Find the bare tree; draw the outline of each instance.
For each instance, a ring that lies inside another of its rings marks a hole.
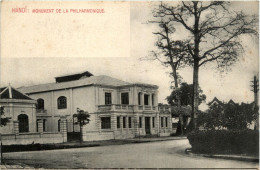
[[[160,21],[150,21],[150,23],[154,23],[158,25],[160,27],[159,28],[158,32],[153,32],[153,34],[157,35],[157,40],[155,44],[157,48],[157,50],[151,51],[151,55],[147,58],[154,60],[157,60],[161,62],[161,64],[167,67],[170,66],[172,72],[169,74],[173,77],[174,81],[174,91],[176,91],[178,109],[180,110],[181,105],[180,101],[179,92],[179,86],[181,77],[178,72],[179,69],[185,66],[185,59],[188,58],[189,52],[188,54],[187,42],[178,40],[173,40],[172,35],[175,31],[174,27],[169,20],[163,18],[162,17]],[[183,124],[180,125],[183,126]],[[182,133],[183,135],[183,130]]]
[[[255,16],[251,16],[247,15],[242,12],[232,11],[230,9],[232,2],[213,1],[209,2],[205,2],[193,1],[189,2],[185,1],[172,6],[168,3],[162,2],[154,11],[154,17],[167,19],[168,23],[177,25],[188,32],[188,36],[184,37],[189,42],[187,46],[190,56],[189,63],[191,63],[193,67],[193,83],[192,116],[193,128],[196,128],[196,121],[198,110],[199,99],[198,95],[199,79],[199,68],[204,65],[211,62],[217,62],[217,67],[222,69],[227,68],[235,62],[240,54],[242,54],[243,50],[240,39],[241,35],[246,34],[253,34],[257,35],[258,18]]]
[[[151,55],[149,59],[154,59],[160,61],[163,65],[167,67],[170,66],[172,71],[171,75],[174,79],[174,86],[177,90],[179,83],[180,76],[178,73],[179,69],[184,67],[185,65],[185,60],[188,56],[189,55],[187,45],[188,43],[184,41],[177,40],[173,40],[172,35],[173,33],[174,35],[175,30],[174,26],[169,22],[171,21],[166,21],[161,18],[161,21],[150,21],[150,23],[157,23],[160,29],[158,32],[153,32],[153,34],[157,35],[157,41],[155,45],[157,46],[157,50],[151,51]]]

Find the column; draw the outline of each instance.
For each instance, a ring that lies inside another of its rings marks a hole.
[[[141,105],[144,105],[144,94],[145,93],[141,92],[141,98],[140,96],[141,100]]]
[[[152,106],[152,94],[149,94],[149,102],[148,100],[149,104],[148,102],[149,106]]]
[[[158,91],[156,90],[154,94],[154,106],[156,106],[156,111],[158,111],[159,110],[158,105]]]
[[[112,113],[111,116],[111,129],[114,131],[116,131],[117,127],[117,118],[115,113]]]
[[[123,122],[122,124],[123,120],[122,122],[122,116],[121,114],[119,119],[120,123],[120,130],[122,134],[123,126]],[[119,129],[118,128],[118,130],[119,130]]]
[[[160,134],[160,117],[158,111],[156,117],[156,121],[157,133],[159,137]]]
[[[60,128],[62,134],[63,140],[63,142],[67,142],[67,123],[66,118],[67,117],[63,116],[59,119],[61,119]]]
[[[135,85],[133,88],[133,95],[132,100],[133,98],[132,103],[134,105],[138,105],[138,95],[137,88]]]
[[[69,99],[70,105],[70,113],[71,111],[70,115],[73,115],[74,114],[73,105],[73,91],[71,87],[70,92],[70,101]]]
[[[153,134],[153,125],[152,122],[153,124],[152,119],[153,117],[151,115],[150,120],[150,133]]]
[[[144,136],[145,128],[145,116],[142,116],[142,126],[141,131]]]
[[[43,120],[38,120],[37,122],[38,126],[38,129],[37,129],[39,133],[43,133]]]
[[[138,113],[135,113],[133,119],[133,125],[135,136],[139,136],[139,117]]]
[[[165,132],[166,124],[166,117],[163,117],[163,124],[164,130]]]
[[[126,124],[127,134],[129,130],[128,121],[128,116],[126,116]]]
[[[55,102],[54,97],[54,91],[51,91],[51,123],[52,121],[51,125],[52,123],[51,130],[52,131],[54,131],[55,128],[54,127],[56,124],[54,116],[55,114],[55,104],[54,100]],[[48,111],[47,113],[49,114]]]
[[[15,134],[19,134],[19,121],[13,121],[13,131]]]
[[[100,115],[94,114],[94,115],[96,119],[96,127],[98,132],[101,133],[101,120]]]

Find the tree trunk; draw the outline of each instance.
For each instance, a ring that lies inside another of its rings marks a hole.
[[[197,117],[199,101],[199,96],[198,91],[199,83],[198,79],[199,80],[198,76],[199,72],[199,62],[197,61],[195,62],[194,60],[194,64],[193,79],[193,94],[192,111],[192,117],[193,127],[192,129],[196,130],[197,128],[197,119],[196,121]]]
[[[80,124],[80,144],[82,144],[83,138],[82,129],[83,127],[82,126],[84,125]]]
[[[199,83],[199,76],[198,78],[199,72],[199,48],[200,42],[199,19],[200,17],[197,11],[197,2],[194,2],[194,9],[195,13],[194,14],[195,18],[194,31],[194,53],[193,57],[194,61],[193,72],[193,94],[192,111],[192,118],[193,128],[191,129],[196,130],[197,128],[197,117],[199,101],[199,95],[198,91]]]
[[[178,90],[178,77],[176,70],[176,69],[173,65],[172,68],[173,74],[175,85],[176,90]],[[180,112],[181,104],[180,99],[180,95],[179,91],[177,91],[177,103],[178,109]],[[183,125],[183,121],[180,121],[181,125],[181,135],[183,135],[183,128],[184,130]],[[179,115],[179,119],[183,119],[182,115]]]

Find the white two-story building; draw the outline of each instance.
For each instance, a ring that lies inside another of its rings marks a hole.
[[[25,93],[33,99],[37,101],[37,111],[36,109],[37,119],[42,119],[44,126],[44,131],[56,132],[60,131],[60,116],[66,116],[68,132],[79,132],[79,126],[74,124],[73,116],[78,108],[88,112],[91,120],[83,129],[83,141],[115,139],[132,138],[137,136],[150,135],[156,135],[163,136],[170,135],[171,129],[171,112],[167,109],[158,109],[158,86],[147,84],[133,84],[126,82],[107,76],[94,76],[88,72],[81,73],[57,77],[55,83],[37,85],[28,87],[22,87],[18,89]]]

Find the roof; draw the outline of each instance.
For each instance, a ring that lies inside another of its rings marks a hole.
[[[79,73],[67,75],[59,76],[60,77],[55,77],[57,83],[64,82],[72,81],[81,79],[82,78],[89,77],[93,76],[93,74],[87,71],[85,72]]]
[[[231,98],[229,102],[227,103],[230,104],[236,105],[238,103],[235,103]]]
[[[141,86],[153,88],[159,88],[157,87],[159,86],[150,84],[144,83],[135,83],[131,85],[140,86]]]
[[[221,105],[223,105],[223,103],[215,97],[214,98],[210,103],[209,101],[208,105],[212,105],[215,101],[216,102]]]
[[[56,90],[68,88],[80,87],[84,86],[93,85],[115,86],[116,87],[128,85],[132,85],[130,83],[114,78],[108,76],[102,75],[100,76],[94,76],[88,77],[78,80],[70,81],[66,82],[56,83],[43,84],[25,87],[21,87],[18,89],[22,91],[22,92],[30,94],[30,93],[34,93],[46,91]]]
[[[0,88],[0,99],[14,99],[29,100],[34,100],[32,99],[28,96],[25,94],[24,94],[16,89],[10,86],[6,87]]]

